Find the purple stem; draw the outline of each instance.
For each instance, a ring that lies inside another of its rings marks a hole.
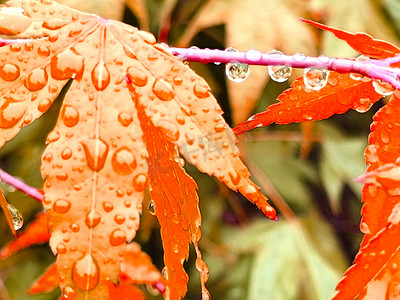
[[[384,60],[379,60],[357,61],[349,59],[340,58],[316,57],[311,57],[300,54],[291,56],[287,55],[271,53],[263,53],[253,49],[246,52],[233,52],[221,50],[200,49],[190,48],[178,48],[170,47],[172,53],[182,59],[189,61],[196,61],[204,63],[216,62],[225,63],[237,62],[252,65],[283,65],[290,66],[294,68],[308,68],[319,67],[334,71],[341,73],[358,73],[373,79],[378,79],[390,83],[396,88],[400,88],[400,82],[396,79],[400,77],[400,69],[389,67],[389,64],[400,60],[400,57],[394,57],[392,61]]]
[[[170,47],[172,53],[182,59],[189,61],[195,61],[203,63],[209,63],[214,62],[225,63],[237,62],[252,65],[283,65],[290,66],[294,68],[308,68],[319,67],[334,71],[341,73],[358,73],[373,79],[379,79],[390,84],[396,88],[400,89],[400,82],[396,79],[400,79],[400,68],[391,68],[390,64],[400,62],[400,56],[397,56],[383,60],[379,60],[357,61],[349,59],[340,58],[316,57],[311,57],[300,54],[291,56],[287,55],[272,53],[263,53],[254,49],[243,52],[236,52],[221,50],[217,50],[190,48],[182,48]],[[0,38],[0,47],[16,43],[21,43],[29,41],[31,39],[11,39],[9,40]]]
[[[6,183],[10,185],[23,192],[29,196],[41,202],[43,201],[43,194],[37,189],[28,185],[19,179],[16,178],[11,175],[0,169],[0,179]]]

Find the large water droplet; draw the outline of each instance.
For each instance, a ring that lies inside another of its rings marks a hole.
[[[71,206],[71,203],[67,200],[62,199],[58,199],[54,204],[53,207],[55,211],[62,214],[66,213],[70,210]]]
[[[378,79],[374,79],[372,82],[374,88],[377,93],[383,96],[387,96],[392,94],[395,90],[395,88],[389,83],[382,81]]]
[[[154,35],[146,31],[142,31],[140,30],[136,32],[145,42],[150,44],[152,45],[156,43],[156,39]]]
[[[125,221],[125,217],[123,215],[119,214],[118,214],[114,216],[114,221],[119,225],[123,224]]]
[[[323,68],[308,68],[304,69],[304,82],[307,88],[309,88],[315,90],[319,90],[323,88],[327,84],[329,73],[329,71]]]
[[[23,225],[23,217],[20,211],[16,208],[10,204],[8,204],[8,209],[11,215],[13,223],[13,226],[15,230],[19,230]]]
[[[133,185],[134,189],[138,192],[143,192],[146,187],[147,183],[147,176],[144,174],[139,174],[135,176],[133,180]]]
[[[47,111],[50,108],[52,104],[51,100],[47,98],[45,98],[39,102],[38,106],[38,110],[43,113]]]
[[[292,68],[289,66],[279,65],[275,65],[273,66],[268,66],[268,71],[269,75],[274,81],[279,82],[283,82],[287,81],[290,77],[292,72]],[[275,50],[271,52],[268,54],[277,55],[283,55],[283,53],[279,51]]]
[[[108,145],[102,140],[100,139],[90,139],[88,138],[81,141],[81,143],[84,148],[87,161],[90,168],[95,171],[98,171],[103,168],[109,149]]]
[[[97,285],[99,281],[99,268],[94,258],[90,254],[86,254],[83,258],[79,260],[73,265],[72,270],[72,279],[78,288],[82,290],[87,291],[94,289]]]
[[[48,47],[44,46],[40,46],[37,51],[38,51],[38,54],[43,57],[48,57],[50,54],[50,49]]]
[[[37,91],[43,89],[46,85],[48,80],[48,76],[47,71],[43,68],[37,68],[32,71],[28,76],[25,81],[25,86],[28,90],[33,91]]]
[[[161,100],[165,101],[169,101],[173,99],[175,95],[174,91],[173,90],[171,84],[162,79],[157,79],[154,84],[152,88],[154,94]]]
[[[129,113],[125,112],[121,112],[118,116],[118,120],[121,125],[125,127],[129,126],[132,123],[133,119],[131,115]]]
[[[13,81],[18,78],[20,74],[20,70],[18,66],[14,64],[8,63],[7,63],[0,66],[0,78],[6,81]]]
[[[179,130],[175,123],[172,122],[168,120],[167,120],[162,119],[157,122],[157,125],[160,129],[166,138],[174,142],[178,140],[180,135]]]
[[[225,67],[225,72],[227,77],[232,81],[237,82],[241,82],[245,80],[249,76],[250,72],[250,70],[249,65],[241,63],[231,62],[233,63],[227,63]],[[230,47],[225,50],[225,51],[232,52],[237,52],[237,50],[231,47]]]
[[[68,24],[69,24],[69,22],[65,20],[55,19],[51,19],[47,20],[42,23],[42,27],[51,30],[56,30],[61,28]]]
[[[98,63],[94,68],[91,73],[92,81],[96,89],[96,90],[101,91],[103,90],[109,85],[110,81],[110,74],[108,69],[104,63]]]
[[[121,175],[127,175],[132,173],[136,168],[137,164],[135,156],[131,152],[128,147],[125,146],[119,149],[113,154],[111,163],[113,168],[115,172]]]
[[[90,228],[94,228],[96,226],[100,223],[101,218],[100,214],[93,210],[91,210],[87,215],[85,221],[86,225]]]
[[[59,80],[63,80],[71,78],[74,78],[79,81],[82,77],[84,68],[84,60],[82,56],[76,54],[76,52],[71,50],[72,49],[68,49],[53,57],[50,64],[51,68],[51,76],[55,79]]]
[[[114,208],[112,203],[107,201],[104,201],[103,204],[103,208],[105,212],[109,212],[113,210],[113,208]]]
[[[115,229],[111,234],[109,240],[111,245],[114,246],[118,246],[124,244],[126,240],[126,235],[125,231],[119,229]]]
[[[70,105],[64,105],[61,112],[61,117],[63,121],[63,122],[66,126],[71,127],[75,126],[79,121],[79,114],[77,109]]]
[[[241,82],[245,80],[249,76],[250,70],[249,66],[247,64],[237,63],[230,63],[226,64],[226,76],[232,81],[237,82]]]
[[[70,159],[72,156],[72,152],[71,148],[67,147],[62,151],[61,156],[64,160]]]
[[[146,74],[137,68],[135,67],[129,67],[127,71],[127,75],[128,77],[134,85],[141,87],[145,86],[147,84],[148,80]]]
[[[22,104],[16,103],[10,103],[8,106],[4,105],[0,107],[0,128],[10,128],[16,125],[22,118],[25,114],[26,110],[26,106]]]
[[[210,89],[207,85],[195,84],[193,90],[194,94],[199,98],[205,98],[209,97],[210,93],[209,94]]]
[[[150,213],[153,215],[155,215],[156,211],[155,204],[153,200],[152,199],[149,203],[149,204],[148,208]]]
[[[245,57],[249,60],[253,62],[257,62],[257,61],[261,60],[262,56],[262,54],[259,50],[253,49],[251,49],[245,53]]]

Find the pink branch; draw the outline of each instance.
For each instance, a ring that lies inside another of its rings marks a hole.
[[[178,48],[170,47],[172,53],[182,59],[206,63],[214,62],[227,63],[237,62],[252,65],[283,65],[290,66],[294,68],[312,68],[318,67],[323,68],[341,73],[357,73],[374,79],[378,79],[390,83],[396,88],[400,88],[400,82],[396,79],[400,77],[400,69],[389,67],[389,63],[397,62],[400,58],[395,56],[391,61],[381,60],[377,60],[359,61],[341,58],[315,57],[311,57],[300,54],[294,55],[281,55],[261,52],[253,49],[246,52],[232,52],[221,50],[200,49],[190,48]]]
[[[23,192],[29,196],[39,201],[43,201],[43,194],[37,189],[28,185],[19,179],[16,178],[11,175],[0,169],[0,179],[6,183],[10,185]]]

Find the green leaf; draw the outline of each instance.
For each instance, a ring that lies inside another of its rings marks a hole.
[[[353,191],[357,195],[361,194],[362,185],[354,181],[355,178],[362,174],[365,170],[366,166],[363,158],[363,154],[366,146],[366,138],[343,138],[339,136],[334,137],[328,130],[322,146],[322,156],[320,168],[321,174],[321,179],[329,198],[333,211],[338,212],[340,208],[340,204],[341,194],[346,183]]]

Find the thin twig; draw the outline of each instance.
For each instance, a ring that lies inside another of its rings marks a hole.
[[[41,202],[43,201],[43,196],[42,192],[35,188],[28,185],[19,179],[15,177],[0,169],[0,179],[6,183],[10,185],[23,192],[29,196]]]

